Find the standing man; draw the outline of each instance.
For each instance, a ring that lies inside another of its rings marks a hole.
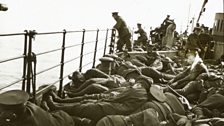
[[[117,49],[120,53],[121,52],[123,51],[123,47],[125,44],[128,51],[132,51],[132,46],[130,38],[131,40],[131,34],[127,26],[125,21],[118,15],[118,12],[113,12],[112,15],[116,22],[116,24],[112,27],[114,28],[118,31],[119,37],[119,39],[117,43]]]
[[[170,15],[167,15],[167,16],[162,23],[162,25],[166,26],[167,24],[168,21],[169,23],[170,19]]]
[[[211,48],[212,50],[211,46],[212,48],[211,44],[213,40],[212,36],[209,34],[209,32],[208,27],[204,27],[202,30],[201,34],[199,36],[199,46],[201,50],[200,57],[201,55],[202,59],[205,59],[206,55],[207,54],[211,53]],[[210,57],[212,57],[211,55]]]
[[[196,51],[198,51],[200,53],[201,52],[200,49],[199,40],[199,36],[201,32],[201,28],[199,27],[195,27],[193,31],[194,32],[190,34],[187,40],[186,47],[185,45],[186,51],[186,53],[194,52],[193,53]]]
[[[138,30],[133,33],[138,34],[140,35],[137,40],[136,39],[134,45],[139,45],[145,50],[148,38],[147,39],[147,34],[142,28],[141,24],[139,23],[137,23]]]

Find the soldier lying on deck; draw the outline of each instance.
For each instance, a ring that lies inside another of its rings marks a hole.
[[[221,126],[224,124],[224,120],[222,118],[222,114],[224,103],[224,97],[221,95],[216,94],[210,97],[196,107],[195,107],[191,110],[186,111],[183,105],[176,96],[170,93],[165,93],[165,95],[162,95],[162,91],[154,86],[152,85],[150,89],[149,101],[142,106],[137,111],[130,115],[110,115],[103,118],[97,123],[97,126],[113,126],[113,124],[116,124],[116,126],[126,126],[126,124],[130,125],[139,126],[145,126],[149,125],[162,126],[192,126],[190,125],[197,126],[210,126],[209,122],[213,124],[215,126]],[[195,118],[189,118],[193,111],[196,115]],[[211,114],[213,109],[220,109],[216,111],[216,113]],[[206,120],[199,120],[202,118],[206,118],[211,118]],[[154,116],[153,116],[149,113],[153,113],[154,111]],[[157,91],[157,93],[153,93],[153,91]],[[145,114],[149,114],[146,117]],[[220,112],[217,114],[217,111]],[[210,111],[209,115],[208,111]],[[213,118],[216,117],[218,118]],[[160,123],[157,122],[159,121]]]
[[[10,90],[0,94],[0,126],[75,126],[73,119],[73,118],[66,113],[60,110],[49,113],[38,106],[28,101],[29,97],[28,93],[25,92],[20,90]]]
[[[191,110],[195,111],[196,114],[198,118],[208,118],[219,117],[224,118],[224,95],[223,91],[221,95],[221,91],[220,93],[213,94],[206,99],[202,102],[199,104],[194,108]]]
[[[128,77],[126,76],[130,73],[128,72],[133,73],[135,73],[135,75],[131,76],[135,78],[138,75],[142,74],[153,78],[154,82],[157,83],[161,81],[159,80],[170,80],[176,76],[173,75],[164,73],[157,70],[153,67],[149,67],[145,65],[144,65],[140,67],[139,68],[136,64],[135,66],[136,62],[133,64],[132,62],[134,61],[130,61],[127,59],[131,59],[130,55],[128,53],[124,52],[122,56],[121,54],[121,58],[125,60],[117,62],[116,71],[113,72],[116,74],[122,76],[127,80]],[[134,71],[136,72],[133,72]]]
[[[69,114],[75,116],[77,116],[83,118],[87,118],[91,120],[96,123],[99,120],[103,117],[107,115],[121,114],[122,115],[128,115],[132,113],[141,106],[145,103],[146,103],[148,99],[147,94],[148,96],[148,91],[150,86],[153,82],[151,78],[143,76],[140,76],[136,82],[132,87],[122,88],[118,88],[111,91],[105,94],[106,97],[105,97],[101,99],[96,102],[92,101],[82,102],[78,102],[67,104],[63,104],[57,105],[57,104],[56,102],[55,104],[51,98],[53,97],[49,97],[47,102],[50,109],[53,110],[63,110]]]
[[[91,101],[84,103],[82,102],[80,103],[73,101],[72,104],[70,100],[69,104],[61,104],[59,105],[52,101],[52,100],[49,96],[48,102],[48,106],[53,110],[57,109],[61,109],[72,115],[74,115],[82,118],[86,118],[90,119],[96,123],[96,122],[102,118],[104,118],[98,122],[98,125],[105,123],[104,117],[108,115],[123,115],[119,118],[130,118],[129,123],[135,124],[139,124],[143,123],[142,120],[142,116],[138,115],[150,108],[154,109],[158,114],[156,120],[162,122],[168,126],[175,126],[176,124],[180,125],[191,124],[192,121],[188,119],[186,113],[185,106],[180,102],[178,97],[170,93],[163,94],[160,87],[151,85],[147,92],[148,92],[146,97],[146,89],[142,90],[141,86],[137,84],[132,88],[124,91],[116,96],[114,95],[106,96],[102,99],[95,102]],[[196,112],[197,116],[198,115],[203,112],[201,108],[203,104],[199,104],[201,105],[194,108],[192,112]],[[135,82],[137,83],[141,82],[142,84],[149,80],[145,77]],[[201,115],[194,119],[200,119]],[[133,88],[137,85],[141,87]],[[113,118],[115,116],[109,116],[109,118]],[[122,126],[124,125],[119,124]]]
[[[208,96],[215,93],[216,91],[221,89],[224,81],[222,77],[217,75],[214,73],[210,73],[210,75],[207,74],[209,73],[202,73],[193,81],[189,82],[187,85],[180,89],[176,89],[176,91],[187,98],[188,98],[189,101],[197,103],[197,102],[199,103],[206,99],[207,97]]]
[[[199,56],[197,52],[196,52],[189,56],[191,57],[189,58],[188,59],[189,64],[192,64],[189,67],[182,72],[177,75],[176,77],[171,80],[170,80],[168,84],[171,84],[171,87],[176,88],[182,88],[189,82],[194,80],[202,73],[208,73],[209,75],[209,72],[206,65],[204,64],[202,60]]]
[[[105,61],[113,61],[108,57],[104,57],[100,59],[103,61],[97,69],[91,69],[89,70],[85,73],[84,74],[77,71],[74,72],[72,76],[68,76],[72,81],[70,84],[65,86],[65,90],[69,96],[70,97],[80,96],[86,94],[101,93],[110,89],[124,86],[128,86],[129,82],[128,84],[125,79],[127,79],[127,74],[129,74],[130,69],[135,70],[139,70],[139,71],[136,77],[141,74],[148,75],[146,76],[153,77],[156,83],[160,81],[160,79],[170,80],[170,79],[174,78],[174,76],[167,74],[162,73],[150,67],[145,67],[139,68],[131,63],[131,62],[126,61],[118,63],[116,63],[116,71],[111,72],[109,73],[114,73],[114,75],[109,75],[104,71],[109,68],[106,68],[111,66],[105,65]],[[102,70],[103,67],[105,70]]]
[[[68,76],[70,77],[68,78],[72,80],[71,83],[65,86],[65,90],[70,97],[79,96],[81,96],[85,94],[101,93],[108,90],[112,88],[116,88],[121,86],[124,84],[126,84],[126,80],[122,77],[118,75],[109,75],[97,69],[89,69],[91,70],[87,70],[84,74],[80,72],[77,71],[73,72],[72,76]]]
[[[157,112],[153,109],[149,108],[149,109],[144,110],[140,112],[132,114],[127,116],[121,115],[110,115],[105,117],[98,121],[99,122],[95,125],[97,126],[129,126],[160,126],[160,123],[158,117],[158,112]]]

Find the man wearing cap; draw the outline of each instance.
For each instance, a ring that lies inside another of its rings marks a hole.
[[[223,82],[223,78],[222,77],[217,75],[211,72],[209,76],[208,73],[202,73],[193,81],[189,82],[187,85],[180,89],[176,89],[177,92],[182,95],[186,97],[190,101],[193,103],[193,102],[197,102],[199,103],[203,101],[208,96],[213,92],[215,93],[217,90],[217,89],[221,88]],[[215,92],[213,91],[214,89],[215,91]]]
[[[83,73],[76,71],[72,74],[73,75],[68,78],[72,80],[69,84],[65,85],[65,89],[64,89],[70,97],[83,96],[81,95],[88,94],[92,94],[101,93],[109,90],[110,89],[119,87],[124,83],[126,82],[124,78],[120,76],[116,75],[109,75],[97,69],[91,69]]]
[[[125,21],[118,15],[118,12],[113,12],[112,15],[116,22],[116,24],[112,27],[115,28],[118,32],[119,36],[119,40],[117,42],[117,49],[119,52],[123,51],[123,47],[125,44],[128,51],[132,51],[132,44],[130,38],[131,40],[131,33],[128,28]]]
[[[195,27],[193,31],[193,33],[191,33],[188,37],[186,45],[185,44],[186,53],[189,53],[197,51],[200,52],[199,41],[199,36],[201,32],[201,28],[199,27]]]
[[[128,115],[135,111],[136,110],[145,103],[146,103],[148,99],[148,95],[147,94],[149,90],[150,86],[153,82],[153,80],[149,77],[144,76],[140,76],[132,87],[120,88],[114,89],[107,93],[105,93],[106,97],[97,101],[98,102],[90,102],[92,101],[86,102],[82,102],[67,104],[60,104],[60,106],[54,103],[50,97],[49,98],[47,102],[49,107],[51,110],[55,110],[60,109],[58,110],[63,110],[69,114],[75,116],[77,116],[83,118],[87,118],[95,122],[96,122],[106,115]]]
[[[71,83],[70,85],[71,85],[75,88],[77,88],[81,86],[85,81],[90,79],[93,78],[107,78],[111,77],[107,74],[98,69],[94,68],[88,70],[84,73],[82,73],[78,71],[74,71],[72,74],[72,76],[69,75],[68,78],[73,81]]]
[[[167,26],[168,26],[168,22],[170,21],[170,15],[167,15],[167,16],[162,23],[162,25]]]
[[[184,120],[183,124],[186,123],[190,124],[190,120],[187,120],[187,117],[183,115],[185,115],[185,111],[183,106],[179,101],[176,96],[175,96],[170,93],[163,93],[162,89],[160,89],[160,87],[156,85],[151,85],[150,89],[149,87],[149,91],[150,93],[148,95],[149,101],[147,102],[130,115],[110,115],[103,118],[99,121],[98,120],[97,126],[150,126],[165,126],[163,125],[170,126],[174,126],[180,124],[181,120]]]
[[[195,80],[199,75],[203,73],[208,73],[209,75],[209,72],[206,65],[204,64],[202,60],[199,56],[197,52],[193,52],[195,53],[191,53],[193,54],[189,56],[192,58],[188,58],[188,63],[189,61],[190,66],[187,67],[184,71],[180,73],[171,80],[170,80],[168,84],[171,84],[172,87],[177,89],[182,88],[188,83],[191,81]]]
[[[114,67],[115,63],[114,65],[114,59],[111,57],[106,57],[106,56],[99,59],[101,62],[99,65],[98,64],[96,68],[109,75],[113,74],[112,73],[112,69],[114,69],[115,65]]]
[[[148,38],[147,39],[147,34],[142,28],[141,24],[139,23],[137,23],[138,30],[133,33],[138,34],[139,34],[139,36],[137,40],[136,39],[134,45],[143,47],[144,51],[145,49],[147,44]]]
[[[151,64],[154,64],[150,66],[146,66],[146,63],[148,63],[148,59],[143,56],[138,56],[140,57],[136,57],[135,63],[133,58],[131,61],[127,61],[119,65],[119,67],[117,67],[117,73],[125,78],[126,78],[127,74],[126,70],[127,71],[133,70],[136,71],[132,73],[136,73],[137,75],[142,74],[149,77],[153,78],[154,82],[156,83],[161,82],[161,79],[166,80],[170,80],[174,78],[176,76],[169,74],[158,71],[159,68],[161,70],[163,66],[161,61],[157,61]],[[136,72],[137,70],[139,72]],[[151,62],[150,60],[149,62]]]
[[[212,43],[213,39],[211,35],[209,33],[208,27],[204,27],[202,30],[202,32],[199,36],[199,46],[201,50],[200,56],[204,59],[205,57],[206,59],[206,54],[209,54],[210,53],[211,55],[212,45]],[[210,54],[210,58],[212,58],[212,57]]]
[[[0,126],[75,126],[74,122],[71,116],[70,116],[66,113],[60,110],[59,111],[55,111],[50,113],[44,110],[38,106],[28,101],[29,97],[28,93],[25,92],[20,90],[10,90],[0,94]]]
[[[192,112],[194,112],[196,115],[197,119],[201,119],[201,120],[205,119],[206,120],[207,118],[207,121],[203,121],[210,124],[212,124],[212,126],[223,126],[224,124],[224,94],[222,91],[222,94],[218,93],[216,93],[210,96],[202,102],[197,105],[193,107]],[[196,125],[198,123],[200,124],[204,122],[202,121],[197,122],[197,120],[195,121]]]

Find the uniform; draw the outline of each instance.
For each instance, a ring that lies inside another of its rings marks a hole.
[[[29,98],[29,96],[26,92],[19,90],[12,90],[2,93],[0,96],[0,113],[1,111],[0,118],[0,126],[75,126],[72,117],[70,116],[66,113],[62,111],[61,110],[50,113],[44,110],[38,106],[26,100],[30,99]]]
[[[170,93],[165,93],[166,100],[162,102],[157,100],[154,98],[153,98],[142,106],[139,110],[136,111],[141,111],[145,110],[149,108],[151,108],[158,112],[158,119],[161,123],[163,121],[167,122],[166,126],[175,126],[177,121],[183,116],[185,115],[185,111],[184,107],[177,98],[177,97]]]
[[[135,39],[135,45],[139,45],[138,46],[142,44],[144,47],[145,48],[147,44],[148,36],[147,38],[147,33],[142,29],[141,24],[138,23],[137,26],[138,26],[138,30],[133,33],[135,33],[140,35],[136,41]]]
[[[98,121],[99,122],[95,125],[97,126],[128,126],[126,125],[135,126],[159,126],[160,123],[157,116],[159,114],[153,109],[149,108],[149,109],[144,110],[140,112],[132,114],[128,116],[120,115],[110,115],[105,117]]]
[[[159,90],[157,86],[151,86],[155,88],[150,88],[150,93],[155,95],[152,96],[151,99],[149,95],[149,101],[147,102],[137,110],[133,113],[131,115],[125,116],[121,115],[107,116],[100,120],[97,124],[97,126],[150,126],[162,126],[164,121],[166,126],[174,126],[176,125],[176,121],[178,120],[185,115],[185,111],[183,106],[179,101],[176,96],[175,96],[170,93],[162,93],[162,90]],[[154,92],[151,91],[156,91]]]
[[[199,48],[199,38],[197,34],[193,33],[194,34],[190,34],[188,38],[187,44],[186,45],[186,49],[192,50],[196,50],[194,49]]]
[[[132,44],[130,38],[131,40],[131,34],[127,26],[125,21],[119,16],[117,12],[113,12],[115,13],[112,13],[112,15],[116,21],[117,23],[112,27],[114,28],[118,31],[119,37],[119,39],[117,43],[117,47],[118,51],[123,51],[123,46],[126,45],[126,49],[127,47],[128,51],[132,51]]]
[[[224,114],[223,116],[224,110],[224,96],[221,94],[214,94],[210,96],[209,97],[199,104],[194,108],[193,107],[193,111],[197,114],[196,115],[200,117],[206,116],[205,117],[213,118],[211,117],[221,117],[223,118]]]
[[[174,88],[182,88],[188,83],[191,81],[195,80],[201,73],[205,73],[208,72],[207,68],[203,62],[198,62],[193,69],[190,67],[186,69],[182,72],[180,73],[173,79],[172,80],[170,83],[173,83],[170,85]]]
[[[109,97],[105,99],[100,100],[97,102],[90,102],[78,103],[64,104],[60,104],[60,106],[54,105],[53,105],[49,102],[48,101],[48,106],[53,110],[58,110],[56,109],[62,110],[66,112],[70,115],[71,115],[83,118],[87,118],[95,122],[96,122],[102,118],[107,115],[128,115],[132,113],[133,112],[147,101],[147,93],[145,89],[143,88],[133,89],[135,88],[118,88],[112,92],[111,93],[111,97]],[[121,91],[116,91],[116,90],[120,90]]]
[[[185,48],[188,54],[189,50],[190,52],[193,51],[198,51],[199,48],[200,50],[199,36],[201,29],[202,28],[196,27],[194,28],[194,32],[189,35],[187,41]]]
[[[98,69],[107,74],[110,75],[112,74],[112,70],[114,66],[113,61],[114,63],[114,59],[110,57],[103,57],[99,59],[101,62],[97,67],[97,69]]]
[[[211,49],[212,49],[211,45],[211,41],[214,39],[207,33],[201,33],[199,36],[199,46],[201,50],[200,56],[203,58],[205,58],[206,53],[208,52],[209,53],[210,52],[211,54]]]
[[[220,87],[222,84],[223,79],[221,77],[211,73],[210,73],[209,77],[207,73],[202,73],[193,81],[189,82],[186,86],[181,89],[176,89],[176,91],[180,94],[184,96],[190,101],[196,101],[200,103],[201,101],[205,100],[205,99],[209,93],[211,89],[220,88]]]
[[[144,78],[139,78],[138,81],[142,80],[144,80],[135,84],[141,85],[143,86],[137,86],[136,88],[132,87],[130,87],[124,88],[124,87],[111,90],[110,93],[110,97],[105,98],[100,100],[96,102],[76,103],[66,104],[62,104],[59,106],[55,105],[52,101],[48,101],[49,106],[52,110],[57,109],[63,110],[71,115],[76,116],[83,118],[87,118],[95,122],[99,121],[102,118],[107,115],[128,115],[135,111],[138,108],[148,101],[148,95],[147,89],[152,83],[152,79],[148,77],[142,77]]]

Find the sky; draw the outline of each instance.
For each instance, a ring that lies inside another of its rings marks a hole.
[[[137,23],[142,23],[143,27],[148,28],[152,27],[154,28],[159,26],[165,18],[168,13],[176,23],[178,32],[183,31],[187,28],[188,22],[195,16],[195,23],[198,17],[203,1],[204,0],[0,0],[0,3],[4,3],[8,6],[9,10],[5,12],[0,12],[0,33],[12,33],[22,32],[25,30],[35,30],[40,32],[55,31],[62,31],[63,29],[70,30],[93,29],[97,29],[112,28],[115,22],[111,15],[111,12],[117,11],[122,17],[130,28],[135,28]],[[209,0],[206,6],[206,10],[202,16],[200,22],[206,26],[212,27],[215,17],[215,13],[219,12],[223,12],[223,0]]]

